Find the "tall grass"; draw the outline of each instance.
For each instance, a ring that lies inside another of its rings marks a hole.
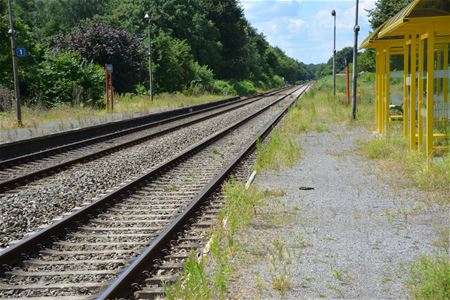
[[[213,95],[207,94],[200,96],[187,96],[181,93],[173,94],[167,93],[156,95],[151,103],[149,96],[135,96],[131,94],[120,95],[116,95],[114,99],[114,112],[119,113],[132,114],[136,112],[146,113],[160,109],[171,109],[199,104],[226,98],[222,95]],[[102,118],[110,114],[103,109],[97,109],[92,107],[74,106],[63,105],[50,108],[37,107],[31,108],[24,105],[22,109],[24,127],[31,128],[36,128],[44,124],[52,122],[59,123],[72,120],[77,121],[82,127],[83,124],[90,125],[102,122]],[[2,112],[0,115],[0,130],[11,130],[17,128],[14,112]],[[69,124],[61,124],[61,129],[71,129]]]
[[[283,167],[291,167],[301,156],[301,146],[298,138],[298,134],[311,131],[318,132],[328,131],[330,127],[338,125],[345,126],[351,126],[358,125],[371,126],[374,118],[374,106],[373,102],[374,96],[372,89],[374,78],[372,74],[366,74],[361,81],[359,85],[358,104],[358,120],[354,121],[351,118],[351,108],[345,104],[343,92],[339,92],[335,98],[332,94],[332,82],[331,77],[326,77],[318,81],[315,86],[311,89],[291,108],[279,127],[274,130],[266,144],[258,144],[258,155],[256,165],[257,171],[268,170],[279,170]],[[342,90],[341,86],[345,83],[343,78],[338,78],[338,91]]]
[[[420,155],[415,151],[411,151],[400,129],[393,129],[383,136],[364,143],[360,146],[360,150],[366,158],[376,160],[378,165],[383,173],[392,175],[391,183],[396,183],[402,186],[417,188],[432,193],[434,197],[428,197],[438,204],[450,205],[450,200],[448,196],[450,193],[450,154],[441,158],[430,161]]]
[[[410,275],[407,283],[410,289],[411,295],[414,299],[446,300],[450,299],[450,263],[447,255],[443,255],[435,258],[421,257],[420,259],[413,263],[410,269]]]

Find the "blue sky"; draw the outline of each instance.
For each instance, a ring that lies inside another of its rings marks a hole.
[[[333,38],[333,18],[330,13],[334,8],[337,13],[337,49],[353,45],[354,35],[353,30],[355,19],[356,0],[348,0],[335,1],[327,0],[240,0],[245,14],[252,26],[256,28],[266,36],[271,45],[279,47],[289,55],[305,63],[318,63],[325,62],[332,56]],[[359,14],[359,24],[361,28],[358,44],[371,32],[366,10],[374,7],[375,0],[360,0]]]

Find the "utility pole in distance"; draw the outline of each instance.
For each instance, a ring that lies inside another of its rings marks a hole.
[[[149,42],[148,51],[149,59],[148,57],[149,69],[149,88],[150,88],[149,92],[152,103],[153,101],[153,79],[152,64],[152,60],[151,56],[152,56],[151,36],[151,18],[149,14],[147,13],[144,18],[148,21],[148,38]]]
[[[14,27],[14,23],[11,0],[8,0],[8,8],[10,28],[9,31],[11,42],[11,49],[13,69],[14,83],[16,103],[16,113],[17,123],[19,127],[23,126],[22,121],[21,108],[20,89],[17,64],[16,57],[16,40]]]
[[[354,30],[355,36],[354,42],[353,57],[353,71],[352,94],[353,92],[352,99],[352,118],[356,120],[357,92],[357,76],[358,78],[357,69],[357,65],[358,43],[358,34],[360,30],[358,23],[359,1],[360,0],[356,0],[356,18]]]
[[[333,8],[332,13],[333,18],[334,16],[334,40],[333,57],[333,92],[334,98],[336,95],[336,12]]]

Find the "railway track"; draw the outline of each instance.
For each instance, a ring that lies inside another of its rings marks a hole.
[[[87,139],[32,153],[0,161],[0,192],[4,192],[11,189],[21,186],[35,179],[39,179],[65,169],[75,164],[95,159],[147,141],[154,138],[174,131],[181,128],[195,124],[225,113],[241,108],[257,101],[264,97],[272,95],[278,91],[274,91],[245,99],[238,99],[215,106],[154,122]]]
[[[264,137],[275,123],[279,121],[294,100],[289,96],[299,88],[294,88],[279,96],[277,100],[265,106],[243,120],[237,122],[190,147],[171,160],[160,164],[139,177],[130,180],[117,189],[101,197],[91,204],[78,210],[39,232],[32,235],[0,253],[0,264],[3,268],[4,275],[0,279],[0,297],[10,298],[33,297],[44,297],[62,299],[66,297],[72,299],[95,297],[103,290],[99,297],[105,299],[130,295],[130,285],[137,280],[143,270],[152,269],[152,263],[155,258],[160,257],[163,249],[167,248],[168,243],[189,224],[201,205],[220,185],[243,158],[253,150],[257,139]],[[308,86],[299,87],[302,93]]]

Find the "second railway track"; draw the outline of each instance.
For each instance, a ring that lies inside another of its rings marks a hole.
[[[69,167],[77,163],[83,162],[104,156],[109,154],[144,142],[156,137],[176,130],[183,127],[195,124],[214,117],[240,108],[255,102],[266,96],[276,93],[275,91],[245,99],[236,100],[213,107],[135,127],[120,131],[111,133],[48,149],[4,160],[0,160],[0,193],[25,184],[33,180],[38,179]]]
[[[117,296],[117,288],[123,288],[138,271],[126,267],[138,256],[134,262],[150,258],[141,256],[152,249],[159,250],[155,241],[162,241],[172,234],[176,227],[180,227],[201,199],[216,188],[226,175],[221,170],[231,162],[240,160],[242,149],[255,142],[255,136],[265,127],[269,128],[268,119],[277,121],[294,100],[287,97],[293,90],[253,114],[192,146],[173,159],[152,168],[146,174],[133,179],[115,190],[101,197],[96,201],[0,253],[0,265],[6,265],[3,270],[5,275],[0,280],[0,297],[14,298],[29,297],[72,298],[91,298],[100,292],[126,268],[119,277],[121,281],[115,280],[112,287],[102,294],[107,298]],[[303,85],[302,92],[307,88]]]

